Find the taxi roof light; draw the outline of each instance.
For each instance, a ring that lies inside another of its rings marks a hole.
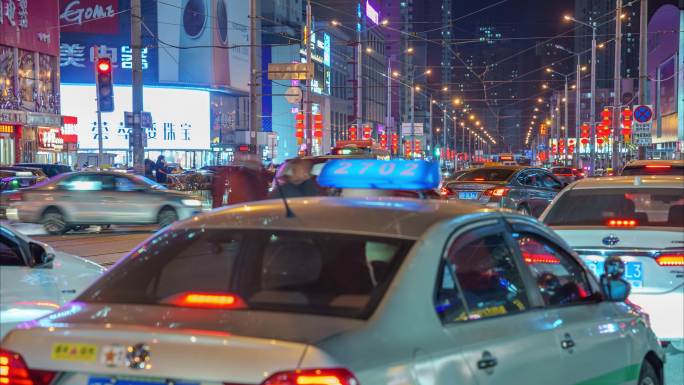
[[[0,348],[0,384],[17,385],[47,385],[51,383],[55,376],[56,372],[29,369],[21,355],[15,352]]]
[[[342,368],[327,368],[325,369],[311,369],[287,371],[275,373],[264,381],[261,385],[359,385],[358,381],[350,370]]]
[[[440,183],[440,172],[438,163],[421,160],[383,160],[361,159],[333,159],[326,163],[317,179],[320,186],[334,188],[397,190],[425,190],[438,188]]]

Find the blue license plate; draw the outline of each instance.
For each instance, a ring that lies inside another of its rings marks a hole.
[[[459,192],[458,194],[458,198],[462,200],[473,200],[478,198],[478,192],[474,191],[469,191],[467,192]]]
[[[162,379],[156,379],[121,377],[111,378],[113,377],[107,377],[91,376],[88,381],[88,385],[168,385],[169,381]],[[184,381],[173,381],[173,385],[200,385],[197,383],[190,382]]]
[[[643,287],[643,271],[641,262],[625,262],[625,273],[624,278],[630,283],[632,287],[637,288]],[[604,262],[586,261],[588,266],[597,277],[600,277],[604,272]]]

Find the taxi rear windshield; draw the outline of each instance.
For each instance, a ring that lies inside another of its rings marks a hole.
[[[168,299],[190,293],[209,293],[238,295],[245,303],[248,309],[299,313],[306,313],[358,318],[368,318],[386,290],[390,282],[413,242],[409,240],[317,232],[208,229],[184,229],[163,232],[145,243],[82,294],[80,300],[87,302],[134,304],[168,304]]]
[[[634,221],[634,226],[677,227],[684,227],[684,189],[678,188],[655,188],[619,189],[576,189],[563,194],[553,206],[544,220],[545,224],[552,226],[606,226],[612,220],[623,220]]]
[[[464,174],[457,179],[460,181],[507,181],[514,172],[516,170],[510,169],[477,169],[472,171],[471,171]]]

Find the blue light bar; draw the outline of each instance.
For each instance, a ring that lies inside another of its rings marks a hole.
[[[420,160],[392,160],[388,161],[382,160],[356,159],[335,159],[327,162],[323,168],[317,180],[320,185],[324,187],[358,189],[418,190],[434,189],[439,186],[440,179],[439,164]]]

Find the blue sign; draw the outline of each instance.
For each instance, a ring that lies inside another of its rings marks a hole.
[[[648,106],[646,105],[639,105],[641,106],[637,106],[634,110],[633,116],[635,121],[639,123],[646,123],[650,121],[652,119],[653,113],[652,109]]]
[[[413,161],[409,160],[392,160],[388,161],[367,159],[335,159],[327,162],[323,168],[318,178],[318,182],[322,187],[372,189],[405,190],[424,190],[438,187],[440,180],[439,163],[420,160]]]

